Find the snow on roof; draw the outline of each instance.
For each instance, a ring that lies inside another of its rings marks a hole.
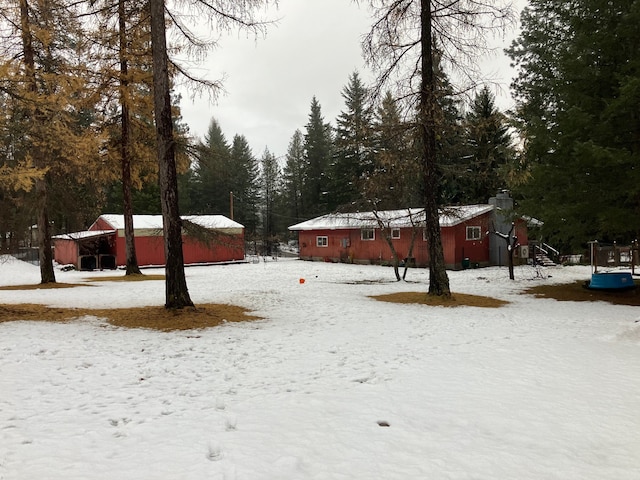
[[[338,213],[324,215],[290,226],[289,231],[327,230],[371,228],[379,227],[378,219],[380,219],[386,227],[410,227],[414,225],[424,225],[425,221],[424,209],[409,208],[411,209],[391,210],[372,212]],[[439,220],[441,226],[453,226],[491,211],[495,208],[491,205],[470,205],[466,206],[459,206],[447,207],[441,210]]]
[[[222,215],[191,215],[187,216],[182,216],[183,219],[188,220],[196,224],[206,228],[217,229],[231,229],[244,228],[243,225],[228,218]],[[134,229],[154,229],[161,230],[163,227],[162,215],[133,215]],[[121,230],[125,228],[124,221],[124,215],[118,214],[104,214],[99,217],[117,230]]]
[[[217,229],[233,229],[244,228],[244,225],[234,221],[223,215],[191,215],[189,216],[183,216],[182,218],[190,221],[206,228]]]
[[[80,240],[90,238],[98,237],[106,235],[111,235],[116,233],[116,230],[97,230],[95,231],[82,231],[76,232],[57,235],[52,237],[53,239]]]

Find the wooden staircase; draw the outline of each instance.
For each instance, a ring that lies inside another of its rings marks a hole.
[[[534,255],[534,260],[536,265],[547,267],[557,266],[557,263],[551,258],[554,256],[558,258],[560,252],[546,243],[542,242],[538,243],[536,242],[532,244]]]

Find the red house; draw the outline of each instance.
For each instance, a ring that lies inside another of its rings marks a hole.
[[[423,209],[405,209],[388,211],[328,214],[291,226],[289,230],[299,232],[299,258],[306,260],[319,260],[336,262],[390,264],[394,258],[385,236],[390,239],[400,259],[410,261],[420,267],[429,266],[429,257],[424,231],[425,219]],[[452,270],[470,266],[489,266],[492,262],[491,248],[499,250],[503,243],[506,254],[506,241],[490,233],[495,227],[496,206],[487,204],[444,208],[440,216],[441,235],[446,267]],[[518,220],[515,226],[520,245],[527,245],[526,224]],[[415,236],[411,258],[408,258],[412,236]],[[528,258],[527,248],[521,248],[516,253],[525,253]]]
[[[71,264],[83,270],[116,268],[126,264],[124,228],[124,215],[106,214],[101,216],[85,231],[54,236],[54,260],[60,264]],[[212,241],[202,240],[183,234],[183,252],[185,264],[214,263],[244,260],[244,226],[222,215],[199,215],[182,217],[198,226],[203,227],[211,232]],[[165,265],[162,215],[133,215],[136,254],[139,266]]]

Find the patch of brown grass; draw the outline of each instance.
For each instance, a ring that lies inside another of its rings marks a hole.
[[[136,274],[128,275],[122,274],[124,275],[119,275],[100,277],[85,277],[85,280],[93,282],[104,281],[134,281],[161,280],[165,281],[165,275],[161,274],[155,274],[151,275],[143,274]]]
[[[449,298],[429,295],[425,292],[401,292],[397,293],[373,296],[369,297],[380,301],[409,304],[420,304],[430,306],[452,307],[469,306],[487,308],[497,308],[510,303],[505,301],[489,297],[465,294],[458,293],[454,294]]]
[[[116,326],[128,328],[147,328],[166,332],[178,330],[203,329],[217,326],[227,322],[239,322],[257,320],[261,318],[248,314],[248,310],[238,306],[221,304],[203,304],[196,307],[172,310],[160,306],[119,309],[93,309],[55,308],[33,304],[0,304],[0,323],[20,320],[58,322],[67,322],[85,316],[93,316],[106,319],[108,323]]]
[[[101,277],[85,277],[84,280],[89,282],[112,281],[135,281],[160,280],[165,281],[165,275],[161,274],[156,274],[150,275],[142,274],[122,275],[118,275]],[[31,290],[48,289],[71,288],[81,286],[90,286],[92,285],[83,283],[77,284],[73,284],[57,282],[51,282],[53,283],[20,285],[0,286],[0,290],[5,290],[9,291],[14,290]]]
[[[55,282],[53,283],[37,284],[23,285],[19,285],[1,286],[0,290],[5,290],[9,291],[14,290],[31,290],[48,289],[71,288],[85,285],[81,284],[72,284]]]
[[[585,288],[585,281],[578,281],[567,284],[545,285],[540,285],[526,289],[525,293],[532,294],[539,298],[549,298],[561,301],[605,301],[614,304],[636,306],[640,306],[640,288],[625,290],[597,290]]]

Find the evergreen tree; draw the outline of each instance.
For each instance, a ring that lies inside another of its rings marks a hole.
[[[230,154],[229,182],[230,202],[233,194],[233,211],[234,219],[245,226],[245,233],[250,237],[256,233],[258,224],[258,214],[259,192],[258,184],[259,178],[259,167],[246,138],[241,135],[234,135]]]
[[[349,82],[342,92],[345,103],[345,109],[339,115],[336,121],[333,162],[331,166],[330,202],[328,206],[331,211],[339,207],[344,208],[360,200],[360,186],[364,179],[371,173],[373,166],[371,142],[371,131],[372,115],[368,97],[368,92],[356,71],[349,78]]]
[[[506,170],[513,162],[515,155],[512,139],[506,117],[495,107],[495,97],[485,85],[477,94],[465,119],[465,130],[468,153],[467,158],[469,162],[466,171],[470,174],[463,199],[463,203],[487,203],[488,199],[506,187]]]
[[[372,141],[375,152],[373,169],[365,178],[362,184],[362,191],[363,203],[374,209],[380,210],[405,208],[420,205],[419,184],[419,172],[416,154],[412,144],[411,129],[401,118],[401,113],[391,92],[387,91],[375,113],[372,131]]]
[[[333,134],[331,125],[324,122],[321,111],[321,106],[314,95],[311,104],[311,108],[304,138],[305,161],[303,195],[304,215],[309,217],[328,212],[329,196],[335,195],[335,192],[329,192],[328,169],[332,153]]]
[[[305,161],[304,139],[301,130],[296,130],[289,143],[286,155],[286,161],[283,173],[283,184],[284,214],[293,224],[304,220],[303,213],[305,210],[303,200]]]
[[[280,170],[277,159],[267,148],[261,158],[261,179],[260,183],[261,189],[262,215],[262,235],[265,254],[271,254],[275,253],[273,247],[277,240],[276,207],[281,190],[280,180],[281,180]]]
[[[230,175],[231,171],[230,166],[230,148],[222,131],[217,121],[212,119],[203,141],[198,146],[196,163],[194,167],[195,182],[193,196],[193,205],[196,213],[217,214],[229,215]]]
[[[436,125],[436,151],[438,155],[437,165],[440,178],[439,187],[441,204],[446,205],[470,203],[469,196],[465,192],[474,181],[470,175],[468,166],[470,154],[465,147],[465,139],[460,102],[457,97],[448,76],[442,69],[440,52],[436,51],[434,59],[435,95],[439,113]],[[486,203],[487,199],[481,203]]]
[[[543,231],[547,240],[567,249],[576,249],[593,240],[629,242],[637,238],[640,232],[640,132],[640,34],[640,3],[632,0],[610,1],[598,0],[566,3],[547,0],[531,0],[522,15],[522,33],[507,51],[520,71],[513,85],[516,101],[516,117],[524,140],[525,154],[531,180],[519,190],[521,210],[544,221]]]

